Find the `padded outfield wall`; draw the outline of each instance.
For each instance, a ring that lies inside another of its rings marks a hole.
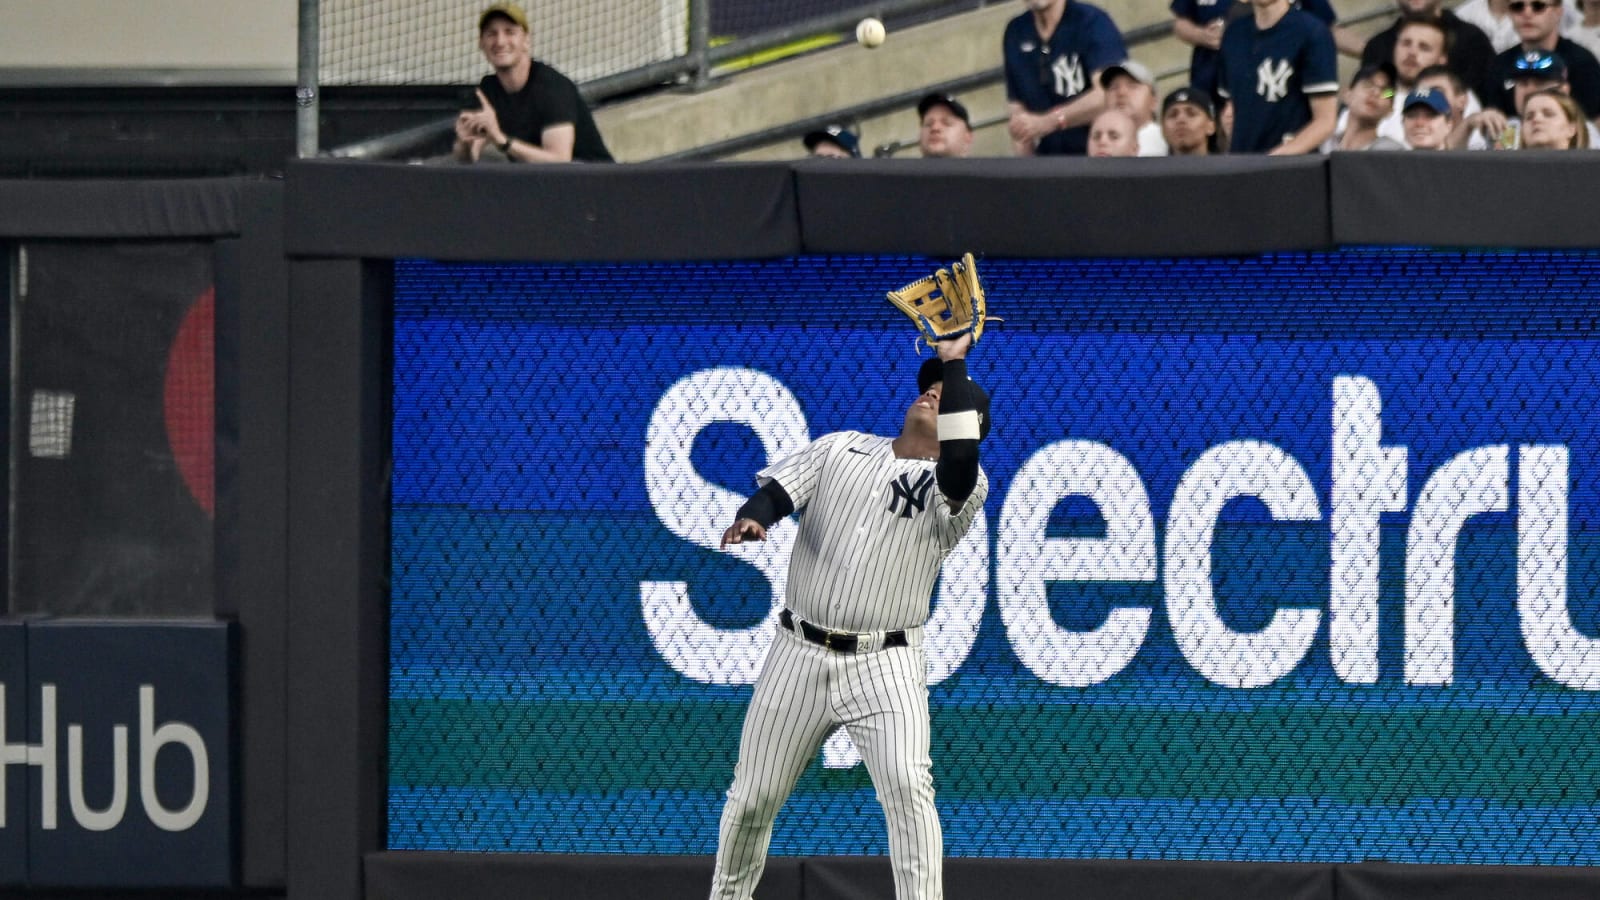
[[[894,431],[917,363],[910,330],[881,292],[974,250],[1003,323],[978,346],[972,369],[993,393],[996,430],[983,448],[992,494],[979,526],[945,566],[930,641],[935,771],[951,895],[1276,897],[1593,896],[1600,760],[1592,745],[1600,664],[1594,403],[1600,384],[1593,299],[1600,254],[1588,247],[1594,163],[1555,154],[1530,158],[1376,156],[1309,160],[929,161],[483,170],[312,162],[293,166],[281,199],[275,186],[0,184],[0,234],[83,241],[220,235],[218,279],[239,299],[237,543],[219,542],[219,614],[241,620],[240,887],[297,897],[578,896],[703,896],[745,696],[773,620],[791,528],[764,547],[727,555],[710,547],[761,464],[837,428]],[[881,815],[847,741],[832,740],[780,818],[763,897],[889,896]]]
[[[1026,161],[923,167],[892,164],[570,170],[541,176],[303,166],[291,181],[291,251],[386,256],[393,293],[392,445],[386,843],[367,871],[383,896],[409,896],[402,873],[432,865],[528,876],[584,853],[619,872],[710,855],[743,707],[779,602],[790,529],[753,553],[712,549],[756,468],[828,430],[894,431],[917,363],[907,329],[880,294],[969,249],[980,253],[994,303],[1011,319],[978,348],[973,369],[994,394],[997,429],[983,450],[993,489],[984,520],[947,564],[930,637],[937,783],[953,882],[999,858],[1017,879],[1049,860],[1136,860],[1174,886],[1243,864],[1282,878],[1312,863],[1311,889],[1406,893],[1401,872],[1480,880],[1518,865],[1527,890],[1592,866],[1595,754],[1589,746],[1599,669],[1592,484],[1581,461],[1594,456],[1593,254],[1578,234],[1509,219],[1499,198],[1433,190],[1485,172],[1476,158],[1440,160],[1228,160],[1205,170],[1176,160],[1105,167]],[[886,850],[871,786],[846,739],[834,736],[781,816],[773,851],[801,860],[797,892],[838,897],[831,860]],[[424,216],[379,199],[360,222],[310,217],[333,194],[400,197],[383,184],[402,177]],[[1586,174],[1538,160],[1497,177],[1503,190]],[[525,228],[507,228],[484,208],[541,210]],[[1110,891],[1121,868],[1067,866]],[[466,864],[448,851],[511,852]],[[1465,248],[1462,220],[1485,223]]]

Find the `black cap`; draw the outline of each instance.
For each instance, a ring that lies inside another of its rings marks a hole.
[[[1348,85],[1353,87],[1358,83],[1370,79],[1373,75],[1382,74],[1386,76],[1391,88],[1397,84],[1398,80],[1397,70],[1391,63],[1385,62],[1362,64],[1354,74]]]
[[[1206,114],[1208,118],[1215,120],[1216,113],[1213,101],[1208,92],[1186,86],[1177,89],[1168,94],[1162,104],[1162,112],[1163,116],[1172,106],[1180,103],[1196,107]]]
[[[919,392],[925,393],[934,383],[943,381],[943,361],[936,357],[923,361],[919,370],[917,381]],[[970,383],[971,390],[975,392],[976,398],[975,408],[979,415],[980,429],[979,440],[984,439],[989,432],[991,423],[990,410],[990,397],[977,383]]]
[[[840,125],[830,125],[825,129],[807,133],[803,138],[804,145],[808,151],[814,150],[817,145],[824,142],[832,143],[843,149],[852,157],[861,157],[858,137],[852,132]]]
[[[1534,80],[1566,81],[1568,77],[1568,66],[1559,53],[1539,50],[1525,53],[1517,57],[1510,69],[1510,75],[1513,80],[1529,79]]]
[[[917,110],[920,118],[926,116],[928,110],[937,105],[943,105],[950,109],[952,113],[970,127],[971,121],[967,108],[951,95],[935,92],[924,96],[918,103]]]

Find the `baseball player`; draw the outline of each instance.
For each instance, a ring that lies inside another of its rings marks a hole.
[[[749,900],[763,870],[775,818],[803,770],[835,727],[844,726],[863,757],[885,814],[898,900],[942,899],[942,836],[931,778],[930,727],[923,631],[940,565],[980,512],[989,488],[977,448],[989,425],[987,394],[967,376],[965,358],[973,337],[965,334],[937,343],[938,358],[926,360],[918,374],[919,393],[895,439],[850,431],[830,433],[757,474],[760,488],[739,510],[721,545],[766,539],[767,529],[792,512],[804,510],[792,552],[785,608],[746,713],[737,763],[721,819],[712,900]]]

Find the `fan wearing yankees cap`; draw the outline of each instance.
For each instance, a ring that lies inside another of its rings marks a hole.
[[[1422,87],[1408,95],[1401,108],[1407,143],[1412,150],[1437,150],[1448,149],[1449,138],[1455,124],[1453,112],[1448,99],[1442,92],[1431,88]]]
[[[941,564],[981,513],[989,482],[979,463],[979,444],[990,428],[988,395],[967,375],[966,357],[974,338],[972,331],[936,342],[937,356],[923,363],[899,434],[893,438],[851,431],[830,433],[756,473],[760,488],[740,509],[722,537],[723,549],[766,538],[769,528],[792,513],[801,511],[778,626],[746,711],[733,780],[723,809],[711,896],[715,900],[749,900],[763,872],[775,816],[832,730],[844,727],[863,758],[885,816],[897,900],[942,899],[942,833],[934,798],[924,630]]]
[[[1138,146],[1137,155],[1142,157],[1163,156],[1168,155],[1168,147],[1162,135],[1162,128],[1156,118],[1157,99],[1155,78],[1146,66],[1130,59],[1105,68],[1100,75],[1100,82],[1106,94],[1108,107],[1126,113],[1135,123]]]
[[[1218,126],[1215,109],[1209,93],[1186,86],[1171,92],[1163,101],[1160,126],[1171,156],[1207,156],[1218,152],[1217,142]]]
[[[919,148],[923,158],[965,158],[970,154],[974,137],[968,111],[962,103],[949,94],[931,93],[920,99],[917,108],[919,119]]]
[[[811,156],[829,158],[860,158],[859,139],[856,134],[843,126],[835,124],[822,129],[807,133],[803,138],[803,144]]]

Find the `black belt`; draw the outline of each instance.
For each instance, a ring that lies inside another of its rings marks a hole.
[[[868,636],[855,633],[828,630],[802,620],[799,623],[799,633],[807,641],[819,645],[836,652],[848,654],[855,653],[862,640]],[[906,631],[902,630],[884,632],[882,649],[904,646],[908,644]],[[795,631],[795,618],[789,609],[785,608],[780,613],[779,622],[786,630]]]

